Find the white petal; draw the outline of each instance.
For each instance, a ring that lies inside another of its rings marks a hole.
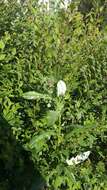
[[[61,81],[58,81],[57,86],[57,96],[64,96],[66,91],[66,85],[64,81],[63,80],[59,80]]]
[[[80,153],[82,154],[75,156],[77,157],[73,157],[69,160],[67,159],[66,161],[68,165],[71,165],[78,164],[86,160],[89,156],[91,152],[92,151],[86,151],[88,152]]]

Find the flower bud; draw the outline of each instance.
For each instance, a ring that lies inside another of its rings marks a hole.
[[[63,80],[59,80],[57,84],[57,96],[59,97],[60,96],[64,96],[66,91],[66,85],[64,81]]]

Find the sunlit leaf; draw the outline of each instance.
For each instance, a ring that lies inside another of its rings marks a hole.
[[[4,49],[5,45],[3,41],[1,39],[0,41],[0,49]]]
[[[5,54],[0,54],[0,61],[4,60],[5,58]]]
[[[47,113],[46,119],[47,117],[47,125],[50,126],[54,125],[55,123],[58,119],[59,113],[57,111],[51,110]]]
[[[48,100],[52,98],[48,95],[44,94],[42,94],[34,91],[31,91],[27,92],[23,94],[23,98],[30,100],[34,100],[39,99],[37,100],[41,99],[45,99],[46,100],[47,99]]]

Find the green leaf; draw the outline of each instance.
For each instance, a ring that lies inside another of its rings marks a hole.
[[[32,137],[31,141],[30,141],[28,146],[30,149],[34,149],[37,151],[35,152],[39,152],[44,148],[42,147],[46,147],[47,143],[46,145],[46,141],[50,139],[51,135],[55,134],[51,131],[47,131],[49,132],[43,132],[39,135]]]
[[[54,125],[57,120],[58,120],[59,112],[52,110],[48,112],[46,118],[47,116],[47,125],[50,126]]]
[[[54,185],[56,189],[61,186],[61,185],[64,181],[64,178],[60,176],[57,176],[56,180],[54,181]]]
[[[1,39],[0,41],[0,49],[4,49],[5,45],[3,41]]]
[[[44,94],[42,94],[34,91],[31,91],[27,92],[23,94],[23,98],[30,100],[34,100],[39,99],[37,100],[41,99],[45,99],[46,100],[47,99],[48,100],[52,98],[48,95]]]
[[[5,54],[0,54],[0,61],[4,60],[5,58]]]
[[[13,57],[16,53],[16,48],[13,48],[12,51],[12,52]]]

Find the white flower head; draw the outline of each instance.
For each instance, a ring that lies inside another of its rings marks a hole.
[[[91,152],[92,151],[86,151],[88,152],[80,153],[82,154],[75,156],[77,157],[73,157],[69,160],[67,159],[66,161],[68,165],[75,165],[80,163],[86,160],[86,158],[87,160],[89,156]]]
[[[63,80],[59,80],[57,84],[57,96],[59,97],[60,96],[64,96],[66,91],[66,85],[64,81]]]

